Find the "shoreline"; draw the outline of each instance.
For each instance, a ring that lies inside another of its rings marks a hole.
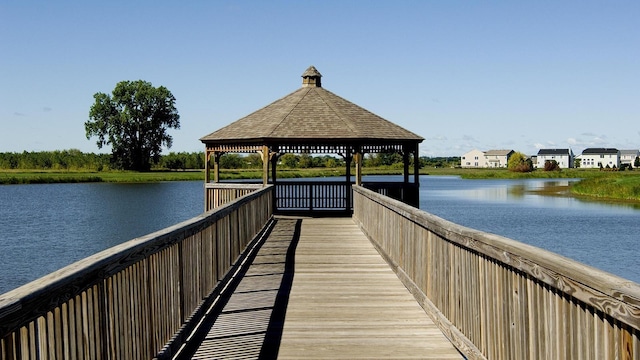
[[[421,176],[459,176],[465,179],[538,179],[567,178],[582,179],[564,190],[562,196],[572,196],[606,202],[640,203],[640,172],[630,171],[606,172],[589,169],[565,169],[561,171],[520,173],[511,172],[505,169],[471,169],[449,168],[423,168],[420,172]],[[27,184],[86,183],[104,182],[113,183],[137,183],[171,181],[204,181],[204,170],[195,170],[178,171],[160,170],[145,172],[121,171],[70,171],[40,170],[0,170],[0,185]],[[310,168],[308,169],[278,169],[278,177],[282,179],[344,176],[345,172],[343,168]],[[221,180],[248,179],[261,179],[261,169],[225,169],[220,172]],[[363,168],[363,175],[401,175],[403,170],[391,167]],[[558,194],[544,194],[550,196],[558,196]]]

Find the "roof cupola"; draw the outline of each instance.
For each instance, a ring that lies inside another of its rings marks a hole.
[[[310,67],[306,69],[304,73],[302,75],[303,80],[302,85],[304,87],[321,87],[321,79],[322,75],[319,72],[314,66],[310,66]]]

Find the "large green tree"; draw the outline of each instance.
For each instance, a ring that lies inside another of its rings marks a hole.
[[[146,171],[150,169],[152,163],[158,163],[163,145],[170,149],[172,142],[172,138],[166,131],[171,128],[179,129],[180,125],[178,112],[175,106],[175,98],[169,90],[163,86],[153,87],[151,83],[141,80],[135,81],[122,81],[117,84],[111,95],[100,93],[94,95],[95,103],[91,106],[89,116],[90,120],[85,123],[85,127],[87,139],[97,135],[97,145],[99,149],[106,145],[110,145],[112,149],[112,163],[117,168],[131,170]]]

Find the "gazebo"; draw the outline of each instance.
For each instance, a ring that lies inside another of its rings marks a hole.
[[[419,169],[418,146],[423,138],[321,87],[321,73],[312,65],[302,75],[302,87],[264,107],[200,139],[206,145],[205,180],[206,186],[205,211],[219,205],[222,195],[210,189],[231,188],[230,184],[219,186],[220,156],[226,153],[259,153],[262,158],[263,168],[262,185],[275,184],[275,211],[301,211],[336,210],[349,212],[351,208],[351,185],[364,186],[413,205],[418,206]],[[335,182],[325,181],[319,182],[299,181],[293,186],[291,181],[277,181],[277,168],[278,158],[285,153],[302,154],[334,154],[342,157],[346,164],[345,181]],[[362,161],[364,154],[394,152],[403,155],[403,182],[385,183],[362,183]],[[413,182],[410,181],[411,156],[413,160]],[[351,164],[355,163],[355,175],[352,181]],[[213,180],[210,166],[213,159]]]

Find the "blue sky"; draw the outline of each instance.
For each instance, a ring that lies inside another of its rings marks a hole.
[[[175,141],[170,151],[203,151],[199,138],[250,113],[299,88],[303,71],[312,64],[323,74],[322,87],[424,137],[421,156],[458,156],[469,150],[511,149],[534,155],[539,148],[572,148],[576,154],[588,147],[640,148],[640,1],[204,1],[175,2],[153,1],[28,1],[1,0],[0,5],[0,152],[78,149],[87,152],[106,152],[85,137],[84,126],[95,92],[110,93],[119,81],[142,79],[168,88],[176,98],[182,129],[169,131]]]

